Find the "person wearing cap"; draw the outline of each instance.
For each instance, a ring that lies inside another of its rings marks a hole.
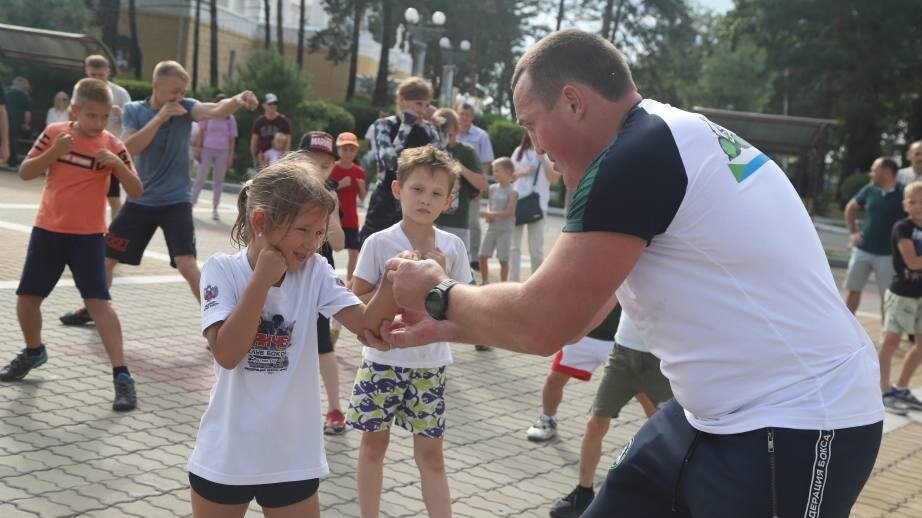
[[[318,317],[317,330],[320,374],[327,394],[328,408],[324,423],[324,433],[328,435],[342,434],[345,430],[345,418],[340,404],[339,381],[339,369],[334,348],[335,339],[331,331],[330,320],[322,315]],[[334,138],[328,132],[312,131],[303,135],[299,143],[299,152],[319,169],[327,189],[336,193],[340,183],[330,178],[334,165],[339,158],[334,145]],[[328,261],[331,267],[335,268],[333,252],[342,250],[345,245],[345,237],[340,220],[341,207],[338,206],[330,216],[327,238],[318,253]]]
[[[350,132],[345,132],[338,135],[336,142],[339,158],[332,170],[331,179],[337,182],[337,194],[340,204],[341,221],[345,237],[345,247],[348,252],[347,281],[351,281],[352,275],[355,268],[360,246],[358,235],[359,231],[359,222],[357,206],[357,199],[366,196],[365,170],[355,162],[359,146],[357,136]]]
[[[273,139],[276,133],[283,133],[287,139],[284,149],[288,150],[290,146],[291,125],[289,119],[284,115],[280,113],[278,108],[279,100],[275,94],[267,93],[262,104],[264,111],[264,115],[260,116],[253,122],[251,134],[250,149],[254,167],[258,167],[264,162],[263,154],[272,147]]]

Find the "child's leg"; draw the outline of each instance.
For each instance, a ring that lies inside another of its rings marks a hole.
[[[351,281],[353,276],[354,271],[357,264],[358,250],[352,249],[348,249],[347,277],[347,281]]]
[[[887,392],[890,388],[890,373],[892,358],[899,345],[901,333],[887,332],[880,347],[879,356],[880,370],[881,374],[880,379],[880,384],[882,392]]]
[[[340,402],[339,379],[338,363],[335,352],[331,350],[330,352],[319,355],[319,360],[321,377],[327,394],[329,410],[341,410]]]
[[[429,517],[451,517],[451,499],[448,481],[444,463],[442,438],[431,438],[419,435],[414,435],[414,457],[420,472],[422,495]]]
[[[907,388],[911,378],[922,359],[922,335],[917,331],[915,335],[915,343],[906,356],[903,361],[900,375],[897,382],[897,386],[903,388]]]
[[[219,150],[215,152],[212,176],[213,183],[212,187],[213,193],[213,209],[216,214],[219,207],[222,194],[223,186],[224,181],[228,167],[228,158],[231,150]]]
[[[41,338],[42,322],[42,318],[40,306],[45,298],[33,295],[20,294],[17,299],[17,316],[26,347],[32,349],[39,348],[42,344]]]
[[[90,315],[93,319],[110,361],[112,368],[125,365],[122,334],[119,320],[109,301],[102,299],[89,299],[84,299],[85,306]]]
[[[570,379],[568,375],[551,369],[545,381],[542,392],[542,408],[545,415],[550,416],[555,416],[563,397],[564,387]]]
[[[204,498],[193,489],[190,490],[191,496],[192,513],[194,518],[243,518],[247,512],[248,504],[226,505],[213,502]]]
[[[479,257],[480,271],[482,280],[482,284],[488,284],[489,280],[489,257],[482,255]]]
[[[592,415],[587,422],[584,434],[581,443],[579,464],[578,485],[587,488],[592,488],[596,469],[600,460],[602,452],[603,440],[609,429],[611,418]]]
[[[641,405],[647,418],[651,417],[656,411],[657,407],[649,397],[643,392],[638,392],[634,397]]]
[[[319,495],[315,493],[314,495],[307,499],[291,505],[283,507],[272,508],[262,507],[263,514],[267,518],[320,518],[320,508]]]
[[[502,282],[506,282],[508,280],[509,266],[509,261],[500,261],[500,277]]]
[[[361,517],[366,518],[377,518],[380,510],[380,502],[383,479],[383,463],[389,442],[390,428],[374,432],[363,432],[359,449],[356,474],[357,490]]]

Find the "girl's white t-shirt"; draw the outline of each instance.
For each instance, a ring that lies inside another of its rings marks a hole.
[[[213,482],[231,485],[249,485],[313,479],[329,474],[323,443],[317,336],[318,313],[330,317],[342,309],[361,303],[345,286],[325,259],[315,254],[297,271],[287,273],[281,285],[269,289],[252,347],[234,369],[224,369],[215,362],[214,371],[216,381],[211,391],[209,404],[202,418],[194,450],[188,464],[189,472]],[[205,263],[201,274],[202,332],[213,324],[226,320],[236,305],[253,272],[244,249],[234,255],[216,254]]]
[[[371,235],[363,243],[353,275],[373,285],[377,285],[384,274],[384,263],[404,251],[413,250],[411,243],[401,227],[400,222],[386,229]],[[368,361],[395,367],[414,368],[432,368],[444,366],[453,362],[450,347],[447,342],[437,342],[422,346],[388,351],[381,351],[365,346],[363,350],[363,358]],[[436,245],[445,256],[446,272],[451,278],[461,283],[467,284],[473,281],[467,252],[462,240],[453,234],[434,228]]]
[[[541,210],[546,214],[548,210],[550,194],[550,183],[547,178],[543,165],[541,165],[537,182],[535,184],[534,172],[530,175],[524,176],[516,179],[513,186],[517,193],[520,200],[534,191],[539,193]],[[541,164],[536,153],[533,148],[528,149],[522,152],[521,159],[516,159],[519,154],[519,146],[513,152],[511,158],[513,162],[514,170],[517,171],[532,166],[536,168]]]

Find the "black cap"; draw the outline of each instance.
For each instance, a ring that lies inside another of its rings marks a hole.
[[[301,139],[299,145],[299,150],[312,152],[323,153],[330,155],[337,161],[339,158],[335,144],[335,139],[328,133],[320,131],[313,131],[304,134]]]

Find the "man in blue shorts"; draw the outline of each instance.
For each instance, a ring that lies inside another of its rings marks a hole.
[[[125,104],[122,114],[123,140],[128,151],[133,157],[144,188],[143,194],[139,198],[130,197],[110,224],[106,241],[106,268],[109,285],[117,263],[139,265],[145,250],[157,228],[161,228],[165,237],[171,264],[187,281],[194,296],[198,299],[200,271],[197,264],[191,198],[191,182],[189,174],[189,144],[192,122],[227,117],[241,107],[254,110],[259,103],[253,92],[245,91],[216,103],[202,103],[184,96],[190,76],[176,61],[162,61],[154,68],[152,94],[150,98]],[[92,320],[84,307],[59,317],[64,325],[84,325]]]

